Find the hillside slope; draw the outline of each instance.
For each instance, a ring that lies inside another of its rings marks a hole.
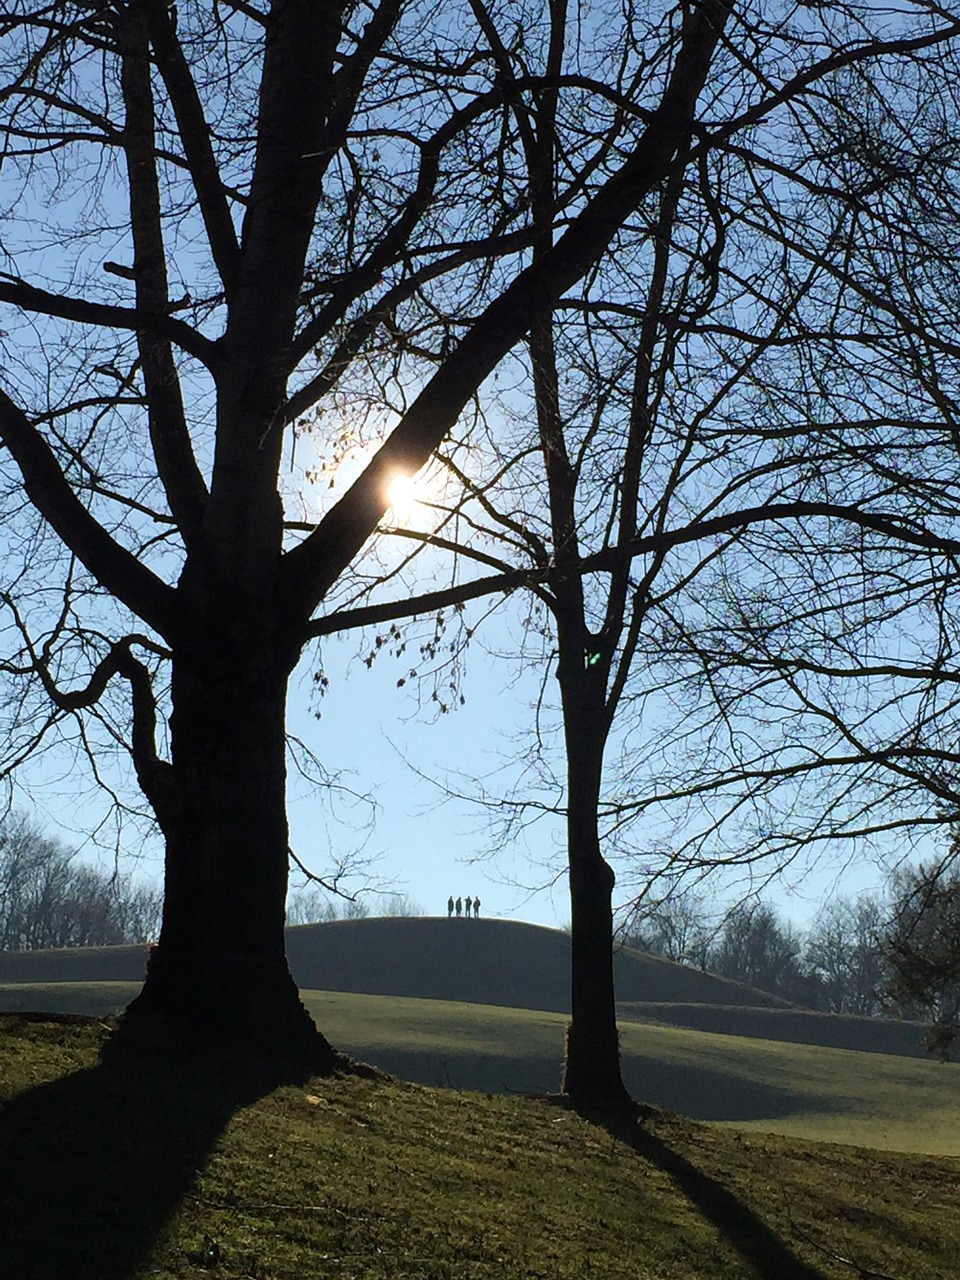
[[[29,951],[0,952],[0,982],[26,984],[68,982],[142,982],[145,974],[148,950],[147,945],[119,945],[52,949]]]
[[[298,926],[287,930],[287,948],[292,970],[300,988],[450,1000],[569,1013],[570,937],[564,932],[532,924],[496,919],[469,920],[441,917],[382,917]],[[771,1008],[788,1007],[787,1003],[761,991],[636,951],[621,950],[614,959],[619,1000],[734,1005]]]
[[[293,975],[301,988],[451,1000],[560,1012],[569,1012],[570,939],[565,932],[521,922],[492,919],[470,920],[441,917],[380,917],[296,926],[287,930],[287,949]],[[615,959],[618,998],[625,1002],[671,1002],[768,1008],[789,1007],[786,1002],[752,988],[635,951],[622,950]],[[145,971],[146,947],[118,946],[0,954],[0,983],[141,981]]]
[[[730,1019],[730,1033],[705,1032],[682,1027],[624,1021],[620,1024],[623,1078],[634,1097],[703,1120],[727,1122],[771,1132],[887,1149],[959,1155],[960,1139],[955,1121],[960,1101],[960,1066],[896,1055],[894,1050],[870,1053],[749,1037],[743,1028],[754,1013],[794,1013],[701,1005],[681,1007],[694,1011],[722,1010]],[[549,1093],[558,1088],[567,1015],[559,1013],[405,997],[304,990],[304,1002],[322,1030],[340,1050],[406,1080],[488,1093]],[[0,984],[0,1010],[66,1012],[103,1018],[118,1013],[138,992],[136,983]]]
[[[618,1020],[682,1027],[694,1030],[785,1042],[930,1059],[924,1041],[930,1027],[922,1022],[819,1012],[800,1008],[777,1009],[707,1004],[617,1002]]]
[[[0,1192],[1,1273],[10,1280],[201,1280],[623,1280],[849,1280],[856,1277],[944,1280],[956,1276],[960,1210],[957,1162],[735,1133],[653,1111],[641,1127],[612,1133],[546,1101],[422,1088],[385,1079],[345,1075],[273,1088],[272,1080],[231,1059],[97,1056],[107,1029],[0,1018],[0,1143],[6,1176]]]

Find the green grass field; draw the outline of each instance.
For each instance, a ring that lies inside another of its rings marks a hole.
[[[96,1058],[108,1030],[95,1023],[77,1026],[0,1018],[0,1273],[14,1280],[497,1280],[945,1280],[957,1277],[956,1241],[960,1234],[960,1162],[733,1132],[656,1111],[638,1129],[616,1133],[544,1101],[424,1087],[350,1074],[280,1086],[251,1067],[191,1055]],[[319,997],[333,1018],[338,999]]]
[[[893,1150],[960,1156],[960,1064],[746,1038],[665,1026],[621,1024],[624,1079],[634,1097],[697,1119],[728,1122],[740,1128]],[[324,1032],[348,1052],[409,1080],[494,1092],[548,1092],[558,1088],[565,1021],[564,1015],[443,1002],[306,992],[305,1001]]]
[[[623,1023],[621,1029],[625,1079],[635,1098],[698,1119],[723,1123],[742,1129],[897,1151],[960,1156],[960,1064],[720,1034],[662,1025]],[[337,1047],[408,1081],[495,1093],[546,1093],[558,1088],[565,1019],[562,1014],[445,1001],[307,991],[303,998],[320,1026]],[[78,983],[0,986],[0,1008],[59,1010],[99,1016],[117,1012],[135,995],[136,983]]]

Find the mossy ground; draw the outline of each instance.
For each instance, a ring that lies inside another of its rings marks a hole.
[[[0,1194],[0,1255],[3,1274],[19,1280],[313,1280],[486,1280],[490,1278],[677,1280],[829,1280],[847,1276],[948,1280],[958,1274],[954,1241],[960,1237],[960,1163],[738,1133],[655,1111],[629,1139],[544,1100],[443,1090],[351,1075],[275,1087],[263,1074],[219,1061],[97,1060],[109,1028],[0,1019],[0,1142],[4,1173]]]

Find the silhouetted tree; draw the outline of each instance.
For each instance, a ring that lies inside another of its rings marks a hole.
[[[710,956],[710,968],[719,975],[740,981],[788,999],[793,998],[801,975],[801,938],[793,927],[783,922],[773,908],[761,902],[737,905],[728,915]]]
[[[855,528],[838,515],[753,525],[698,583],[698,594],[661,634],[664,653],[672,652],[674,715],[661,731],[679,768],[663,770],[665,797],[710,797],[705,820],[674,853],[674,866],[723,862],[798,868],[807,858],[848,856],[897,832],[898,847],[953,824],[960,812],[956,726],[958,619],[957,363],[960,284],[956,246],[960,156],[957,104],[950,76],[915,77],[911,70],[903,84],[923,85],[906,129],[868,77],[841,78],[826,90],[810,143],[818,174],[807,190],[824,195],[834,244],[843,246],[844,261],[830,269],[838,288],[831,303],[813,274],[824,261],[821,223],[797,210],[777,222],[784,255],[796,254],[813,287],[802,303],[810,321],[806,345],[783,343],[763,356],[752,403],[742,405],[758,453],[780,469],[792,497],[834,495],[887,522]],[[767,219],[744,209],[741,224],[762,236]],[[762,201],[781,209],[779,176]]]
[[[362,919],[371,915],[411,917],[424,915],[421,907],[403,892],[381,893],[370,899],[353,899],[332,896],[316,888],[307,888],[291,893],[288,900],[286,919],[288,925],[294,925],[345,919]]]
[[[672,960],[703,969],[707,967],[711,945],[716,927],[715,919],[707,910],[705,894],[692,889],[688,889],[660,898],[645,898],[634,910],[624,936],[625,944]]]
[[[797,10],[797,28],[764,11],[752,28],[754,42],[732,63],[744,16],[733,5],[705,92],[716,102],[739,91],[766,127],[729,141],[690,117],[688,142],[666,176],[641,202],[592,276],[533,318],[525,344],[509,363],[510,387],[462,456],[451,443],[441,453],[465,495],[449,504],[441,532],[421,538],[434,550],[448,548],[500,573],[422,597],[418,607],[457,604],[487,592],[525,586],[533,593],[521,656],[544,661],[543,693],[537,704],[536,759],[514,804],[493,796],[505,843],[529,814],[561,814],[571,897],[572,1009],[564,1077],[564,1090],[582,1101],[622,1102],[612,969],[614,858],[648,880],[753,855],[718,848],[723,807],[735,821],[755,783],[749,747],[729,740],[723,684],[711,685],[714,611],[753,607],[755,582],[763,589],[765,525],[814,561],[822,527],[853,541],[871,530],[923,539],[882,506],[890,488],[873,475],[857,488],[816,426],[818,407],[836,366],[851,381],[868,339],[876,364],[864,375],[868,425],[885,423],[890,405],[869,388],[898,377],[904,326],[876,334],[856,321],[860,258],[871,253],[875,233],[858,173],[825,182],[820,105],[807,115],[795,95],[816,84],[817,101],[848,97],[851,83],[887,107],[889,117],[915,120],[905,103],[934,32],[926,16],[873,40],[859,11],[840,5],[810,46],[807,15]],[[534,261],[554,251],[556,95],[548,84],[535,105],[520,96],[511,106],[529,175]],[[655,859],[634,857],[633,826],[667,803],[690,804],[709,792],[724,793],[683,847]],[[526,50],[490,39],[502,82],[519,84]],[[328,618],[323,626],[397,618],[411,606],[408,602]],[[677,703],[703,694],[712,720],[689,728]],[[789,370],[771,429],[766,376],[783,365]],[[755,782],[792,774],[780,755]],[[821,580],[793,570],[815,600]],[[958,32],[950,20],[938,31],[948,41]],[[765,853],[790,857],[769,840]],[[897,87],[882,68],[888,55]]]
[[[164,0],[44,5],[21,0],[0,12],[4,181],[4,361],[0,416],[9,501],[40,516],[39,532],[20,535],[5,602],[18,648],[5,670],[51,699],[56,717],[97,718],[115,676],[129,685],[135,773],[166,840],[163,928],[143,991],[127,1012],[127,1033],[148,1022],[328,1067],[335,1059],[301,1004],[283,953],[288,841],[285,807],[285,704],[288,679],[307,641],[324,629],[316,614],[379,525],[391,479],[423,467],[499,363],[594,266],[685,147],[732,8],[721,0],[669,5],[651,16],[593,9],[587,26],[556,4],[542,23],[510,4],[445,7],[389,0],[362,7],[298,0],[171,7]],[[299,431],[318,451],[302,471],[335,470],[367,420],[380,446],[344,495],[298,534],[285,533],[281,459]],[[724,94],[740,55],[724,54],[710,90],[714,103],[736,114],[738,93]],[[730,129],[751,127],[764,109],[758,104],[731,118]],[[31,589],[25,575],[43,545],[43,579]],[[517,105],[544,140],[531,150]],[[734,36],[745,51],[755,46],[747,20]],[[388,400],[390,413],[365,418],[365,407]],[[169,718],[169,737],[157,742],[160,713]]]
[[[841,897],[831,900],[818,915],[803,943],[803,969],[817,982],[818,1006],[836,1013],[869,1016],[882,1012],[881,992],[887,967],[879,944],[887,913],[879,897],[871,894],[862,894],[854,898]]]

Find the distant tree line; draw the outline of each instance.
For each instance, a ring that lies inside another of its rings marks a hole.
[[[163,899],[160,891],[126,876],[109,874],[77,860],[76,852],[44,834],[30,817],[13,813],[0,823],[0,950],[13,951],[58,947],[148,942],[158,936]]]
[[[79,860],[76,852],[43,832],[35,820],[26,814],[12,812],[0,821],[0,951],[149,942],[159,937],[164,899],[160,890],[126,875],[106,872]],[[287,924],[302,924],[377,916],[421,916],[424,909],[402,892],[383,893],[358,899],[328,893],[312,885],[291,892],[287,907]]]
[[[885,954],[889,971],[887,989],[889,998],[907,1013],[916,1012],[932,1021],[926,1046],[942,1060],[950,1058],[960,1037],[960,870],[953,860],[960,851],[960,838],[956,835],[946,863],[923,865],[897,879],[892,913],[885,936]]]
[[[332,921],[340,919],[362,919],[372,915],[417,917],[424,914],[423,908],[402,892],[377,894],[373,899],[337,897],[315,887],[307,887],[293,892],[288,896],[286,918],[288,926]]]
[[[951,865],[924,864],[893,874],[884,895],[869,893],[832,899],[809,930],[798,930],[770,905],[760,900],[737,904],[720,913],[708,909],[705,898],[691,890],[646,903],[625,935],[625,944],[736,980],[812,1009],[840,1014],[911,1017],[932,1022],[928,1047],[945,1059],[960,1036],[960,871]]]

